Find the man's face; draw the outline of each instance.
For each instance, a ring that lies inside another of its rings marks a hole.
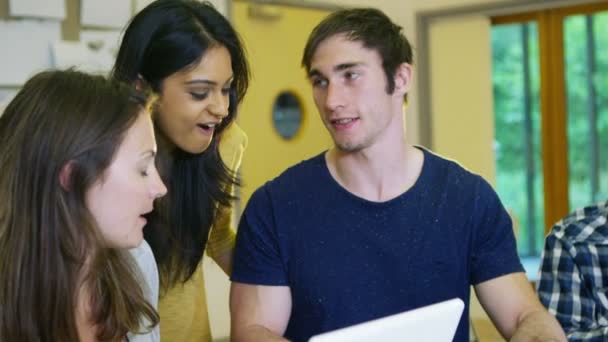
[[[396,92],[392,94],[387,93],[387,81],[382,66],[382,60],[377,51],[365,48],[361,42],[349,40],[341,33],[330,37],[319,44],[311,60],[309,78],[313,88],[313,98],[323,121],[334,141],[337,148],[345,152],[356,152],[371,146],[383,138],[385,130],[394,123],[402,126],[402,121],[394,122],[396,118],[401,116],[402,93]]]

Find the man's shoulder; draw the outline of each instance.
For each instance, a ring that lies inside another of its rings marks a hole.
[[[276,189],[283,188],[286,186],[290,187],[297,186],[304,186],[308,187],[310,182],[317,180],[320,173],[326,170],[326,166],[323,152],[311,158],[302,161],[288,168],[275,178],[266,183],[266,187],[270,189]]]
[[[443,184],[446,186],[455,187],[463,189],[476,189],[482,179],[481,176],[469,170],[457,161],[422,147],[418,147],[424,152],[424,161],[423,172],[430,174],[433,179],[433,183],[438,184]]]
[[[568,241],[574,244],[578,243],[599,244],[604,244],[608,243],[608,226],[607,222],[608,210],[608,201],[604,201],[599,203],[582,208],[576,210],[556,223],[551,230],[550,235],[554,236],[558,239]]]
[[[255,202],[261,201],[276,200],[280,201],[288,199],[292,199],[294,195],[304,192],[310,192],[313,187],[319,186],[321,176],[326,168],[324,157],[324,152],[309,159],[300,162],[288,168],[274,178],[268,181],[258,188],[256,190],[252,196],[251,200]]]

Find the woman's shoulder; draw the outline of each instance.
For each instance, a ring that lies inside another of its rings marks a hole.
[[[140,282],[146,301],[156,309],[158,308],[159,288],[159,274],[154,255],[148,243],[142,239],[142,243],[137,247],[129,250],[141,274]],[[128,338],[129,341],[145,342],[156,342],[160,341],[160,329],[158,324],[151,331],[143,334],[129,333]]]
[[[219,146],[221,158],[227,166],[234,170],[237,169],[240,163],[243,153],[247,146],[248,138],[246,134],[236,123],[233,123],[227,127],[221,138]]]
[[[144,239],[138,247],[130,249],[129,251],[139,266],[141,264],[146,264],[151,261],[156,265],[154,260],[154,256],[150,246]]]
[[[157,299],[153,296],[157,297],[159,285],[159,279],[158,268],[152,251],[148,243],[144,239],[141,244],[137,247],[129,250],[140,272],[144,279],[143,280],[151,293],[152,298],[156,303]]]
[[[244,149],[248,143],[248,139],[247,135],[239,125],[235,121],[228,126],[223,134],[222,139],[222,143],[226,145],[234,144],[235,145],[242,146]]]

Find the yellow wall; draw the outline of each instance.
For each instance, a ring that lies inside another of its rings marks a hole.
[[[494,126],[493,100],[491,72],[490,25],[488,17],[460,17],[434,22],[430,26],[430,48],[432,117],[431,123],[433,148],[436,152],[459,161],[462,165],[483,176],[493,184],[495,179]]]
[[[301,55],[307,36],[312,29],[327,13],[326,11],[291,7],[265,5],[254,8],[263,17],[249,15],[250,2],[234,1],[231,7],[231,19],[243,39],[246,46],[253,77],[247,95],[239,109],[238,121],[249,137],[249,142],[240,171],[244,183],[240,195],[240,208],[244,207],[252,192],[266,181],[276,176],[289,166],[315,155],[331,146],[331,140],[320,120],[311,96],[311,89],[304,71],[300,66]],[[218,266],[206,258],[204,262],[210,319],[213,336],[217,339],[229,336],[230,325],[228,305],[229,283],[225,275]],[[272,108],[276,95],[287,89],[299,95],[304,111],[304,119],[302,127],[293,140],[288,141],[281,139],[272,126]]]
[[[253,79],[245,99],[239,110],[239,123],[249,136],[249,142],[241,168],[243,184],[241,195],[241,206],[245,205],[252,192],[264,183],[278,175],[288,167],[317,154],[331,146],[331,140],[320,120],[311,96],[311,88],[304,71],[300,66],[301,56],[309,31],[329,12],[318,10],[282,6],[258,5],[237,1],[232,6],[232,20],[245,42],[253,75]],[[303,124],[296,136],[288,141],[280,137],[273,127],[272,118],[272,110],[275,98],[280,92],[288,90],[297,94],[303,106]],[[259,15],[250,15],[251,11]]]

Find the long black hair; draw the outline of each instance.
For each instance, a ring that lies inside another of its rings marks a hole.
[[[243,98],[247,89],[250,75],[243,45],[238,35],[229,22],[210,3],[191,0],[157,0],[148,5],[131,20],[125,32],[112,73],[114,78],[131,83],[137,82],[140,78],[156,92],[160,92],[163,80],[175,73],[198,63],[211,47],[224,46],[230,54],[234,78],[230,89],[228,115],[216,129],[214,138],[208,148],[201,154],[190,154],[178,148],[171,152],[160,143],[158,158],[161,175],[168,188],[168,195],[156,202],[156,209],[151,215],[144,235],[153,250],[161,275],[161,284],[165,290],[179,282],[185,282],[191,278],[203,256],[210,229],[215,219],[218,206],[228,206],[233,198],[229,190],[238,183],[235,175],[223,162],[219,153],[219,143],[223,132],[229,124],[235,120],[238,104]]]

